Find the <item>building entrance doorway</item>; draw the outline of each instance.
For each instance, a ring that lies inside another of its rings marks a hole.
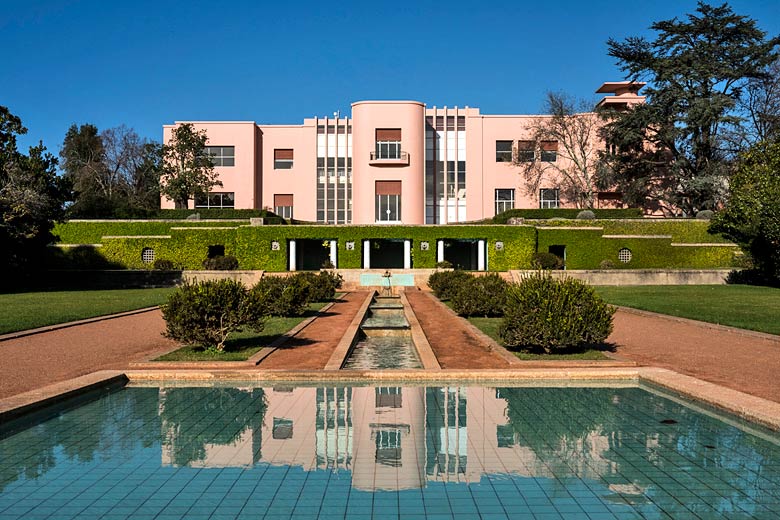
[[[444,240],[444,260],[450,262],[454,268],[465,270],[478,270],[478,239],[452,239],[450,240]]]
[[[404,240],[400,239],[372,239],[370,242],[370,268],[375,269],[403,269],[405,264]]]

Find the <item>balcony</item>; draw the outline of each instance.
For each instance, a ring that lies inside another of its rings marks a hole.
[[[409,166],[409,156],[408,152],[400,151],[395,152],[391,150],[390,153],[385,152],[380,154],[376,151],[372,151],[370,154],[369,164],[375,166]]]

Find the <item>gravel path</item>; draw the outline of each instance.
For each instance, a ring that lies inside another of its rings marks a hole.
[[[159,309],[147,312],[70,327],[0,342],[0,398],[6,397],[100,370],[125,368],[131,362],[145,359],[151,355],[176,348],[176,343],[161,336],[165,326]]]
[[[776,340],[745,335],[735,331],[715,330],[704,326],[660,316],[639,315],[619,309],[615,316],[613,333],[607,340],[617,344],[617,357],[635,361],[640,364],[662,367],[780,403],[780,337]]]

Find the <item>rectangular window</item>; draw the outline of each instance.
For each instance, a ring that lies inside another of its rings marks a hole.
[[[540,208],[558,208],[560,203],[559,198],[559,189],[542,188],[540,191],[539,202],[540,200]]]
[[[195,200],[195,208],[234,208],[234,192],[211,192],[204,196],[196,197]]]
[[[517,150],[518,150],[518,154],[517,158],[518,162],[533,162],[535,159],[535,142],[527,140],[519,140]]]
[[[541,141],[541,162],[555,162],[557,157],[558,141],[554,140],[548,141]]]
[[[293,219],[293,194],[274,194],[274,213],[285,219]]]
[[[293,149],[274,149],[274,169],[291,169],[293,166]]]
[[[204,149],[204,154],[210,156],[212,162],[215,167],[231,167],[235,165],[235,146],[206,146]]]
[[[376,142],[375,159],[401,159],[401,129],[376,129]]]
[[[496,141],[496,162],[512,162],[512,141]]]
[[[375,214],[376,222],[400,222],[401,218],[401,181],[376,181],[375,188]]]
[[[514,209],[515,199],[515,189],[495,189],[495,214],[497,215],[510,209]]]

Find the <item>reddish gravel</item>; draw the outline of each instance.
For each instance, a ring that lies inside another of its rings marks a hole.
[[[260,362],[259,369],[323,369],[327,363],[350,324],[368,295],[368,291],[358,291],[348,293],[339,301],[287,343]]]
[[[488,345],[471,331],[464,320],[455,316],[439,301],[426,292],[418,291],[407,291],[406,296],[440,364],[443,369],[504,369],[510,366],[508,362],[493,352],[489,351]]]
[[[70,327],[0,342],[0,398],[6,397],[100,370],[126,368],[129,362],[143,360],[154,354],[175,349],[177,345],[172,341],[160,336],[165,327],[160,310],[153,311]]]
[[[780,337],[775,340],[746,335],[738,332],[712,329],[705,326],[658,316],[646,316],[620,310],[615,315],[613,334],[607,340],[617,345],[616,354],[621,358],[635,361],[640,364],[662,367],[780,403]]]

